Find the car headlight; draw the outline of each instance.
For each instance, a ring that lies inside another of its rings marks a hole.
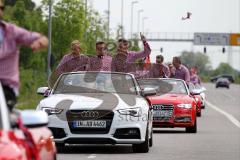
[[[119,113],[123,115],[128,115],[136,117],[140,117],[142,114],[142,109],[140,108],[131,108],[129,109],[122,109],[118,110]]]
[[[180,108],[184,108],[188,109],[192,108],[192,104],[179,104],[176,106]]]
[[[62,109],[54,108],[46,107],[42,107],[43,112],[44,111],[49,115],[55,114],[59,114],[64,110]]]

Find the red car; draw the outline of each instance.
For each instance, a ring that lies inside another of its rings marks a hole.
[[[1,83],[0,84],[0,160],[52,160],[56,159],[56,149],[53,140],[52,134],[48,128],[46,127],[48,122],[48,117],[45,112],[40,111],[29,111],[15,112],[10,114],[7,107],[3,93]]]
[[[199,91],[198,91],[193,83],[189,83],[189,90],[191,94],[194,98],[196,102],[197,106],[197,116],[200,117],[201,117],[201,113],[203,104],[203,100],[201,96]]]
[[[148,96],[147,99],[151,105],[153,109],[154,113],[153,118],[153,127],[158,128],[162,127],[163,128],[167,128],[182,127],[186,128],[187,133],[197,133],[197,120],[196,116],[197,112],[196,110],[197,106],[196,102],[194,98],[190,93],[188,88],[186,84],[183,80],[175,79],[142,79],[138,81],[141,87],[141,88],[145,90],[151,88],[156,90],[157,95],[153,96]]]

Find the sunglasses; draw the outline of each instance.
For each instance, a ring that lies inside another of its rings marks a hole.
[[[0,8],[2,11],[6,8],[4,6],[0,6]]]

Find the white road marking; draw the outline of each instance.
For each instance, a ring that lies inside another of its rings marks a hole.
[[[96,158],[96,154],[90,154],[92,155],[88,156],[88,159],[92,159]]]
[[[217,111],[225,116],[235,125],[239,128],[240,128],[240,122],[232,115],[226,112],[219,108],[207,101],[206,100],[206,104],[210,107]]]

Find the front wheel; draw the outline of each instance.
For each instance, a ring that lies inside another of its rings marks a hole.
[[[133,144],[132,146],[134,154],[135,153],[147,153],[149,150],[149,145],[150,147],[149,141],[150,143],[149,138],[148,128],[147,126],[146,136],[145,137],[145,141],[143,143],[139,144]]]
[[[201,110],[200,108],[200,112],[197,113],[197,117],[201,117]]]
[[[188,127],[186,127],[186,132],[189,133],[197,133],[197,118],[196,118],[194,126]]]
[[[153,131],[151,131],[151,136],[149,140],[149,147],[152,147],[153,145]]]

